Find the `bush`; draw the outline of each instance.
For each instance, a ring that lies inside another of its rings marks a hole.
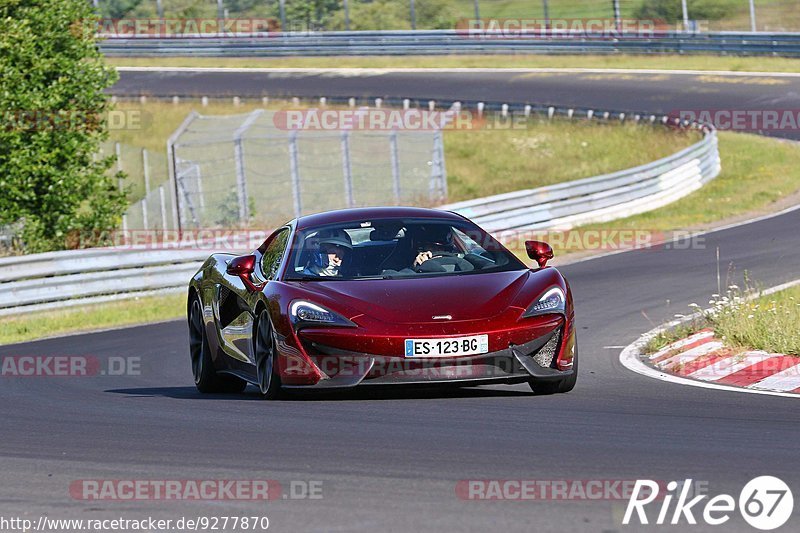
[[[117,189],[116,179],[106,175],[114,158],[98,159],[100,143],[108,136],[103,118],[108,110],[108,102],[103,90],[116,82],[116,73],[104,64],[95,42],[94,31],[96,26],[91,3],[84,0],[5,0],[0,6],[0,70],[3,74],[3,89],[0,93],[0,109],[4,125],[0,130],[0,225],[20,225],[22,245],[27,253],[65,248],[69,237],[77,233],[104,234],[118,225],[126,205],[125,195]]]

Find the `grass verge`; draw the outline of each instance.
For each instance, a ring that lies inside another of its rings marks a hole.
[[[651,69],[752,72],[800,72],[800,59],[775,57],[743,57],[708,55],[662,55],[656,56],[634,55],[530,55],[459,55],[437,56],[356,56],[266,58],[229,58],[177,57],[155,58],[146,57],[132,58],[107,58],[108,63],[117,67],[127,66],[138,67],[181,67],[276,68],[567,68],[616,69]]]
[[[645,348],[645,353],[652,353],[676,341],[684,338],[704,328],[711,328],[720,339],[733,348],[762,350],[772,353],[800,356],[800,285],[779,292],[749,300],[744,298],[737,288],[730,289],[727,295],[711,300],[713,307],[694,320],[659,334],[648,342]],[[699,306],[692,305],[692,312],[698,311]]]
[[[107,328],[150,323],[183,317],[186,313],[186,298],[182,291],[175,294],[151,296],[113,302],[18,315],[0,319],[0,345],[24,342],[62,334],[97,330]]]

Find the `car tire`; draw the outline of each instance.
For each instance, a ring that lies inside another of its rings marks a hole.
[[[272,323],[266,310],[262,310],[258,315],[255,327],[254,349],[257,374],[257,384],[262,398],[266,400],[275,400],[282,396],[281,382],[275,358],[275,338]]]
[[[578,351],[576,344],[575,353],[573,357],[573,372],[568,377],[558,380],[545,380],[531,379],[528,383],[535,395],[547,395],[570,392],[576,386],[578,371]]]
[[[198,297],[193,297],[189,310],[190,353],[193,376],[197,390],[202,393],[235,393],[242,392],[247,385],[246,381],[234,376],[224,376],[217,374],[213,364],[203,316],[202,305]]]

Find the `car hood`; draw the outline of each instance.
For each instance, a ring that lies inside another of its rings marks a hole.
[[[393,323],[425,323],[434,321],[433,316],[451,315],[453,321],[487,319],[505,311],[514,303],[515,299],[531,274],[528,270],[441,277],[430,277],[409,279],[336,281],[316,281],[303,283],[303,287],[311,299],[315,293],[323,297],[320,302],[330,301],[334,310],[341,311],[348,308],[351,319],[363,314],[382,321]]]

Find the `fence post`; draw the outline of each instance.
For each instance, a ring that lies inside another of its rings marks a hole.
[[[430,187],[431,199],[438,202],[442,202],[446,200],[447,196],[446,169],[445,171],[444,153],[441,129],[437,130],[434,136]]]
[[[123,167],[121,155],[121,146],[119,142],[115,142],[116,169],[118,173],[123,171]],[[124,187],[123,183],[122,178],[118,178],[118,186],[120,191],[123,191]]]
[[[197,112],[192,111],[170,137],[167,141],[167,152],[169,179],[173,190],[172,207],[173,224],[180,235],[182,228],[179,214],[180,210],[179,205],[179,193],[177,179],[177,162],[175,154],[175,144],[177,140],[188,128],[193,121],[200,116]]]
[[[237,193],[239,205],[239,216],[241,224],[247,224],[250,218],[248,193],[247,189],[245,159],[243,144],[243,136],[250,127],[255,121],[265,110],[259,109],[250,113],[239,128],[234,132],[234,153],[236,169],[237,189]],[[199,182],[199,168],[198,170],[198,184]]]
[[[302,202],[300,186],[300,180],[298,164],[298,157],[297,134],[297,130],[291,130],[289,137],[289,144],[290,166],[292,192],[295,216],[297,217],[301,216],[302,210]]]
[[[550,25],[549,10],[548,0],[543,0],[543,16],[546,30],[550,29]]]
[[[242,143],[242,139],[239,137],[234,140],[234,153],[236,170],[237,190],[237,195],[239,207],[239,219],[241,223],[246,223],[249,217],[248,195],[246,181],[244,161],[244,156]]]
[[[195,174],[196,180],[196,185],[197,191],[199,198],[199,205],[201,210],[204,214],[205,208],[205,204],[204,193],[202,183],[202,176],[199,165],[195,164],[192,168],[193,168]]]
[[[393,130],[390,134],[389,138],[390,142],[390,152],[392,175],[393,192],[395,201],[396,204],[400,204],[401,198],[400,170],[399,163],[398,135],[396,130]]]
[[[343,0],[344,13],[345,21],[344,19],[345,25],[345,29],[346,31],[350,31],[350,20],[349,1],[347,0]]]
[[[689,27],[689,17],[688,13],[687,0],[682,0],[681,4],[682,8],[682,14],[683,28],[684,32],[688,31]]]
[[[160,209],[161,213],[163,233],[164,231],[165,235],[168,230],[167,217],[166,204],[165,197],[165,193],[163,185],[159,187]]]
[[[416,30],[416,21],[415,4],[415,0],[410,0],[410,22],[411,28],[412,30]]]
[[[279,14],[281,26],[281,32],[287,32],[286,23],[285,0],[279,0]]]
[[[144,231],[149,229],[147,203],[150,192],[149,165],[149,159],[147,150],[143,148],[142,151],[142,160],[144,183],[145,193],[142,202],[143,227]]]
[[[179,192],[179,194],[182,193],[184,198],[185,198],[191,220],[195,226],[201,226],[195,209],[192,203],[190,195],[185,183],[185,176],[186,172],[183,170],[179,170],[176,175],[176,181]],[[182,225],[186,214],[182,210],[179,214],[179,220]],[[177,157],[176,165],[182,163]]]
[[[355,206],[354,199],[352,177],[352,170],[350,150],[350,131],[343,131],[341,140],[342,160],[343,171],[345,191],[345,200],[347,207],[351,207]]]
[[[123,171],[123,168],[121,156],[121,146],[119,142],[115,142],[116,168],[118,173]],[[123,238],[125,239],[127,236],[128,226],[127,219],[127,215],[123,213],[122,220],[122,224]],[[124,185],[123,180],[120,176],[118,179],[118,187],[120,192],[124,192]]]

